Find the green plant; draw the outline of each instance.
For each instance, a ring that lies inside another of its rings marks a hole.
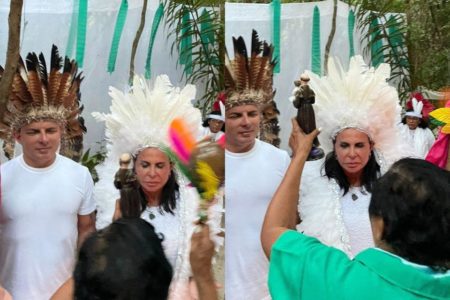
[[[224,88],[223,71],[224,66],[223,62],[224,52],[224,1],[214,0],[190,0],[176,1],[164,0],[165,22],[169,30],[169,36],[175,37],[175,41],[172,45],[172,54],[178,52],[178,61],[180,65],[184,65],[183,75],[187,82],[196,84],[200,83],[204,85],[203,96],[199,100],[197,105],[204,112],[209,110],[217,95]]]
[[[90,152],[91,148],[90,148],[85,152],[81,158],[80,163],[84,166],[88,168],[94,181],[94,183],[98,182],[99,179],[98,174],[96,170],[96,166],[100,164],[105,160],[107,152],[106,151],[105,147],[102,145],[98,151],[91,155]]]

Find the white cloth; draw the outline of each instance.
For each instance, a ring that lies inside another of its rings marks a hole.
[[[359,192],[357,195],[364,201],[355,200],[361,203],[356,203],[357,207],[352,207],[348,201],[351,201],[351,191],[343,197],[343,193],[337,183],[334,179],[329,180],[326,176],[321,176],[321,168],[324,162],[324,158],[316,161],[306,162],[302,175],[300,190],[300,198],[298,208],[301,222],[297,227],[297,231],[302,232],[307,235],[318,238],[322,243],[339,249],[345,252],[351,258],[363,249],[373,246],[373,240],[369,223],[368,222],[368,206],[371,193],[365,192],[369,195],[364,196]],[[354,250],[352,246],[357,247]]]
[[[169,213],[164,211],[158,207],[147,207],[141,214],[141,218],[154,226],[156,232],[162,239],[162,245],[166,256],[168,260],[171,264],[174,269],[176,265],[176,261],[179,247],[180,221],[180,216],[178,210],[179,209],[175,209],[174,214]],[[152,214],[153,218],[150,217]]]
[[[414,130],[409,129],[408,125],[402,123],[401,129],[401,133],[410,146],[414,151],[417,156],[423,159],[425,158],[429,151],[435,141],[435,138],[433,134],[430,129],[426,128],[422,128],[418,127]]]
[[[213,140],[216,141],[220,139],[224,134],[224,132],[223,131],[219,131],[216,133],[212,133],[209,127],[202,127],[202,129],[200,132],[200,136],[199,140],[203,139],[207,137],[212,137]]]
[[[341,199],[341,203],[343,219],[346,228],[349,235],[350,241],[351,253],[353,257],[357,255],[360,252],[364,250],[375,246],[373,239],[371,226],[368,212],[368,208],[370,203],[371,194],[364,190],[364,188],[358,187],[351,187],[348,192]]]
[[[71,276],[76,258],[76,250],[78,233],[77,224],[77,215],[90,215],[95,209],[95,203],[92,196],[93,188],[93,182],[88,169],[58,154],[55,161],[50,167],[38,169],[27,166],[22,155],[6,163],[1,166],[1,181],[2,203],[0,210],[0,282],[12,295],[15,300],[48,300],[55,291]]]
[[[286,152],[264,142],[256,140],[255,146],[247,153],[233,153],[226,150],[225,161],[226,165],[225,192],[226,197],[225,204],[226,213],[225,224],[226,231],[225,242],[225,296],[227,300],[240,299],[253,300],[270,299],[267,286],[268,262],[263,252],[260,240],[260,233],[262,224],[268,205],[281,181],[290,162],[290,158]]]

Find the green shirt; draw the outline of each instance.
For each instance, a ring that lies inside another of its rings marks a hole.
[[[364,251],[351,260],[340,250],[323,245],[315,238],[309,237],[295,231],[287,231],[281,235],[272,248],[269,270],[269,289],[274,300],[317,299],[343,299],[354,300],[359,299],[370,300],[399,299],[403,300],[416,299],[450,299],[450,272],[444,273],[435,273],[430,268],[410,263],[399,257],[379,249],[372,248]]]

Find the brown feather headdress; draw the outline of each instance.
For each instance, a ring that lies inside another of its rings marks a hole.
[[[82,135],[86,130],[83,119],[80,115],[83,109],[80,103],[80,84],[82,80],[81,72],[77,74],[78,69],[75,61],[66,57],[63,66],[57,47],[53,45],[51,54],[50,71],[48,73],[45,59],[42,53],[38,56],[34,52],[27,55],[25,64],[21,57],[19,61],[17,71],[14,77],[10,97],[6,107],[6,111],[0,129],[0,138],[12,144],[12,133],[25,125],[35,121],[50,120],[60,123],[64,128],[62,145],[60,153],[73,159],[78,160],[82,146]],[[0,80],[3,72],[0,66]]]
[[[250,57],[248,57],[247,50],[243,37],[233,38],[234,52],[234,58],[231,62],[228,58],[225,69],[225,86],[227,94],[227,99],[225,105],[227,109],[236,106],[247,104],[265,104],[271,101],[273,98],[272,84],[273,68],[276,62],[272,60],[273,46],[264,41],[260,41],[257,33],[254,29],[252,32],[252,41]]]
[[[233,38],[234,54],[234,58],[231,62],[228,57],[225,68],[225,85],[227,97],[225,103],[226,110],[238,106],[251,104],[256,105],[261,109],[262,115],[259,138],[278,147],[280,143],[278,136],[279,131],[278,118],[279,112],[274,101],[275,90],[273,92],[273,69],[276,63],[272,58],[273,52],[273,45],[269,44],[265,41],[260,41],[257,33],[254,29],[252,32],[252,40],[250,57],[248,57],[247,50],[243,37]]]

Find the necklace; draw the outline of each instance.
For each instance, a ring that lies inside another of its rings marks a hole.
[[[148,213],[149,219],[151,220],[155,219],[156,215],[154,209],[159,209],[157,208],[147,206],[146,209],[146,210]]]
[[[359,198],[357,194],[354,192],[352,192],[351,195],[352,200],[355,201]],[[363,187],[362,186],[359,190],[361,194],[366,196],[367,194],[367,193]]]

